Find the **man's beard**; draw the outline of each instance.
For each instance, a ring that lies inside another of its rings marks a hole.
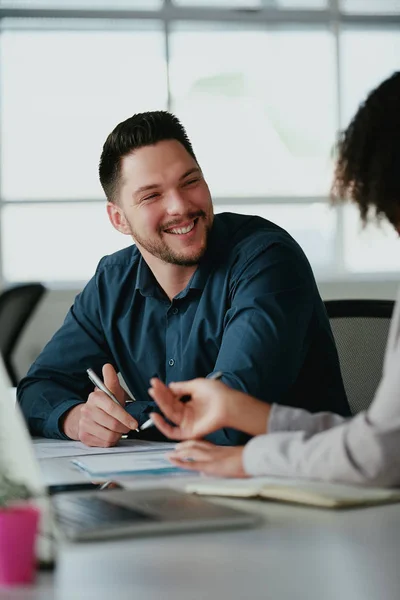
[[[200,219],[204,219],[205,225],[205,239],[203,247],[195,255],[187,256],[183,253],[174,252],[161,237],[164,230],[173,228],[177,223],[168,224],[159,230],[160,239],[156,240],[150,240],[141,238],[141,236],[136,233],[130,222],[130,225],[132,236],[137,243],[152,255],[167,263],[185,267],[196,266],[204,254],[206,250],[211,227],[207,221],[206,213],[203,211],[198,211],[197,213],[189,216],[191,220]]]

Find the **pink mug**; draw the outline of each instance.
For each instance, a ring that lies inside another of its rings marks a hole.
[[[35,573],[35,544],[40,512],[38,508],[29,504],[16,504],[4,509],[0,509],[0,585],[8,585],[28,584],[33,582]]]

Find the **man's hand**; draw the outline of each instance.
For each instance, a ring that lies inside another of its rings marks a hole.
[[[88,446],[107,447],[113,446],[120,440],[121,436],[138,427],[138,423],[124,408],[127,396],[120,384],[115,370],[111,364],[105,364],[102,369],[104,382],[107,387],[116,397],[122,406],[119,406],[104,393],[96,388],[88,397],[87,402],[74,407],[67,413],[63,425],[64,433],[72,439],[79,440]]]
[[[215,445],[205,441],[192,440],[178,444],[175,451],[167,455],[171,463],[178,467],[190,470],[199,471],[208,475],[227,477],[241,478],[248,477],[243,468],[243,446],[231,447],[223,447]]]

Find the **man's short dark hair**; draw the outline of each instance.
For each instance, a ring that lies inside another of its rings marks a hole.
[[[99,170],[100,181],[108,201],[117,201],[121,177],[121,166],[122,158],[140,148],[156,144],[161,141],[174,140],[180,142],[197,163],[191,143],[183,126],[176,116],[166,111],[154,111],[150,112],[138,113],[118,124],[105,141],[100,159]]]
[[[398,225],[400,205],[400,72],[396,72],[372,91],[361,105],[347,129],[341,134],[338,144],[338,156],[332,192],[333,200],[340,201],[348,198],[358,205],[364,224],[372,212],[379,219],[385,216],[394,225]]]

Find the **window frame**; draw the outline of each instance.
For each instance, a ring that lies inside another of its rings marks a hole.
[[[186,7],[174,5],[173,0],[165,0],[160,9],[112,9],[66,8],[58,9],[50,6],[46,8],[28,8],[10,0],[6,7],[0,7],[0,34],[12,24],[17,29],[26,27],[28,23],[40,28],[45,21],[52,22],[55,28],[61,19],[69,30],[84,30],[94,19],[102,30],[116,29],[127,30],[130,21],[147,20],[156,21],[160,23],[164,40],[168,90],[167,107],[171,108],[171,98],[169,80],[169,61],[170,57],[169,38],[173,23],[188,22],[208,24],[212,26],[250,27],[272,30],[283,27],[310,28],[321,26],[329,29],[334,37],[335,53],[335,76],[337,84],[337,112],[336,116],[337,132],[341,129],[343,97],[342,89],[341,34],[342,30],[352,28],[378,28],[384,31],[400,27],[400,12],[392,14],[385,13],[378,15],[358,12],[354,14],[341,10],[341,0],[326,0],[327,4],[325,9],[301,9],[273,8],[268,5],[269,0],[261,0],[262,6],[253,9],[245,8]],[[383,274],[368,272],[350,273],[346,270],[344,256],[344,208],[339,206],[331,209],[336,211],[336,226],[334,267],[333,271],[316,273],[318,281],[353,280],[382,280]],[[299,197],[264,196],[250,199],[252,204],[292,204],[327,203],[327,196],[309,197]],[[21,206],[25,204],[48,202],[48,200],[7,200],[3,199],[0,177],[0,227],[4,207],[10,204]],[[237,206],[240,213],[240,206],[249,199],[242,197],[223,198],[218,197],[215,202],[219,207],[225,204]],[[73,288],[83,282],[68,280],[62,283],[46,281],[48,287],[61,288]],[[76,199],[55,199],[50,202],[74,205],[81,201]],[[0,281],[3,285],[7,283],[4,279],[3,257],[0,244]],[[385,272],[383,277],[388,280],[397,278],[397,273]],[[105,198],[85,199],[84,202],[105,203]]]

